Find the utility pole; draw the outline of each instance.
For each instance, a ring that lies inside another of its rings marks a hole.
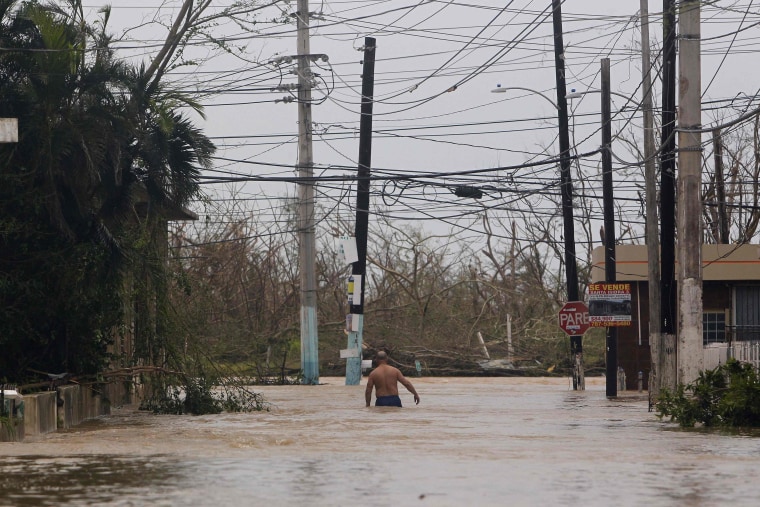
[[[601,62],[601,100],[602,122],[602,167],[603,189],[604,233],[605,281],[610,284],[616,282],[616,242],[614,212],[611,142],[611,100],[610,77],[610,58],[603,58]],[[617,397],[618,346],[617,339],[617,328],[613,326],[606,326],[606,397]]]
[[[648,0],[640,0],[640,9],[642,41],[642,100],[643,118],[646,218],[646,238],[648,265],[648,291],[650,362],[649,388],[650,400],[658,399],[661,379],[661,367],[660,363],[662,354],[661,311],[660,261],[657,208],[657,179],[655,158],[655,148],[652,95],[651,62],[649,27]]]
[[[350,311],[352,318],[358,318],[357,331],[349,330],[348,343],[348,349],[358,349],[358,357],[347,357],[346,385],[359,385],[361,378],[361,369],[363,334],[364,300],[366,281],[366,264],[368,233],[368,219],[369,215],[372,136],[374,81],[374,70],[376,46],[375,39],[371,37],[365,37],[364,47],[359,147],[355,235],[358,260],[352,264],[352,272],[355,282],[359,281],[359,291],[360,295],[359,304],[350,304]]]
[[[512,235],[511,242],[510,261],[511,265],[511,283],[512,297],[515,297],[517,288],[516,277],[516,238],[517,236],[516,221],[512,219],[511,226],[511,233]],[[512,339],[512,318],[511,314],[507,314],[507,320],[508,358],[508,363],[512,366],[514,358],[514,349]]]
[[[560,152],[560,175],[564,233],[564,254],[568,301],[579,301],[579,295],[577,265],[575,247],[573,208],[573,188],[572,184],[570,151],[564,57],[564,50],[561,7],[562,0],[552,0],[555,60]],[[570,336],[571,355],[574,361],[573,386],[574,390],[585,390],[585,381],[583,368],[582,341],[582,336]]]
[[[678,251],[679,273],[678,282],[679,304],[678,349],[677,354],[679,383],[688,384],[695,381],[703,369],[702,301],[701,166],[701,117],[700,0],[681,0],[679,20],[680,33],[678,143],[679,176],[678,183]]]
[[[661,291],[661,334],[660,381],[659,386],[674,391],[677,385],[676,374],[675,312],[676,307],[675,260],[675,192],[676,172],[675,161],[676,53],[675,0],[663,0],[663,57],[662,116],[660,158],[661,181],[660,190]]]
[[[313,77],[310,68],[309,17],[308,0],[298,0],[296,17],[297,25],[298,122],[299,128],[298,157],[298,216],[299,250],[300,300],[301,305],[300,320],[302,384],[319,384],[317,303],[317,292],[315,268],[316,258],[315,224],[314,215],[314,190],[313,171],[311,90]]]
[[[718,235],[717,242],[720,244],[729,244],[730,237],[729,234],[729,222],[726,211],[726,201],[724,177],[723,154],[723,146],[721,129],[714,129],[712,132],[716,186],[717,209],[718,223]]]

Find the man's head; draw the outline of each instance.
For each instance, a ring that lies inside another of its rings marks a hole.
[[[384,351],[378,351],[376,355],[375,359],[378,363],[381,362],[386,362],[387,364],[388,358],[387,353]]]

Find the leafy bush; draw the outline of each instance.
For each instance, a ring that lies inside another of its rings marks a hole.
[[[698,424],[708,427],[760,427],[760,378],[752,365],[731,359],[727,363],[714,369],[701,372],[698,379],[689,385],[679,384],[675,392],[663,389],[656,405],[658,418],[669,417],[671,421],[677,421],[681,427],[692,427]]]
[[[140,406],[140,410],[149,410],[158,414],[172,414],[176,415],[187,414],[195,415],[216,414],[223,412],[238,412],[269,411],[269,405],[264,400],[262,395],[248,390],[245,386],[237,384],[228,384],[216,385],[207,378],[186,378],[181,388],[175,385],[166,388],[164,396],[153,396],[146,398]]]

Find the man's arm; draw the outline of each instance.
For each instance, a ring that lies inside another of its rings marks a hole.
[[[398,380],[409,392],[413,394],[414,398],[415,404],[419,404],[420,398],[414,387],[410,381],[399,371],[398,376]]]
[[[374,381],[371,375],[368,378],[367,384],[365,392],[365,396],[366,406],[369,407],[371,403],[372,390],[373,390],[374,385]]]

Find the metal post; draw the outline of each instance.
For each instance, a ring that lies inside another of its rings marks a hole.
[[[302,384],[319,384],[317,302],[315,265],[316,261],[312,135],[312,124],[311,97],[312,75],[310,68],[309,17],[308,0],[298,0],[297,8],[298,102],[299,139],[298,148],[298,197],[299,269],[301,289],[301,310],[300,319]]]

